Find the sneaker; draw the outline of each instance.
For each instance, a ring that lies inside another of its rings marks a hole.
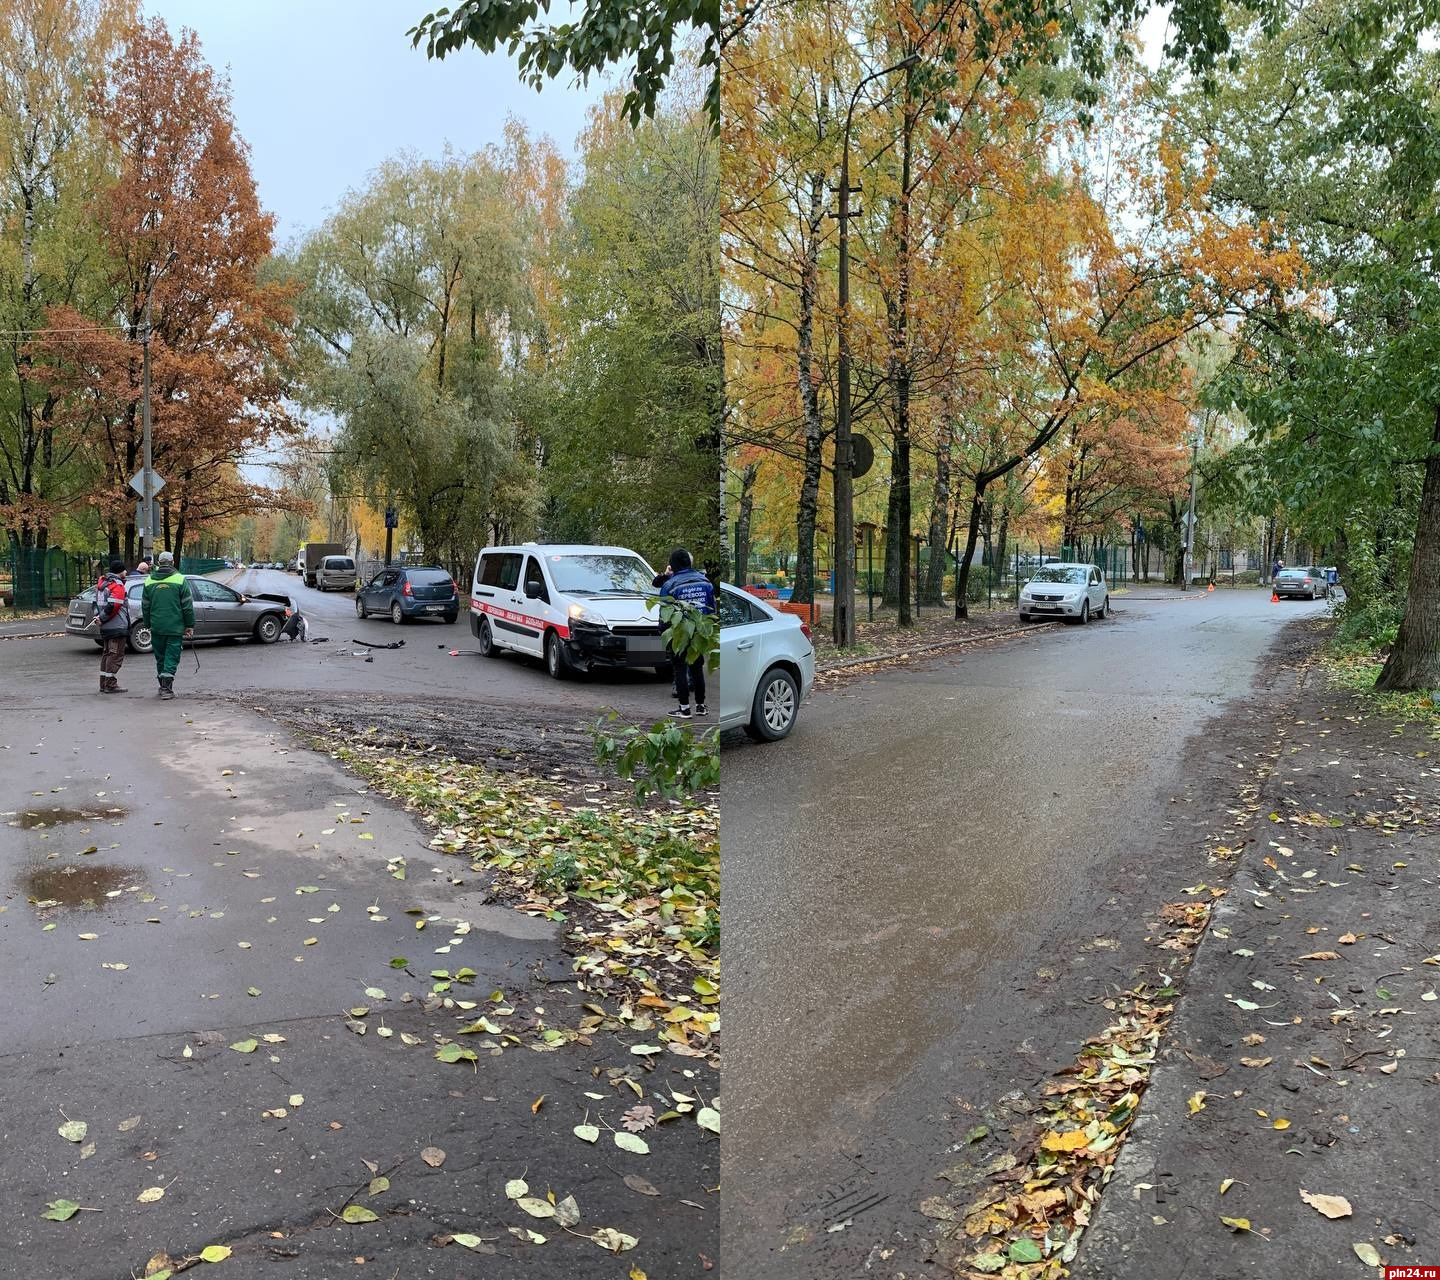
[[[692,714],[690,708],[686,705],[681,705],[669,712],[669,717],[675,719],[686,720],[690,719]]]
[[[708,714],[707,707],[703,702],[694,707],[694,715],[698,717],[706,717]]]

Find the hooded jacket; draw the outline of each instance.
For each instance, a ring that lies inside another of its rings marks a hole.
[[[126,580],[125,576],[107,572],[101,575],[96,585],[96,614],[100,636],[108,638],[128,635],[130,621],[128,609]]]
[[[154,634],[179,635],[195,626],[195,619],[192,594],[186,578],[171,566],[156,566],[146,580],[142,594],[142,618]]]

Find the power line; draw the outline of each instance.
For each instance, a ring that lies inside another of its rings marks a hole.
[[[0,336],[17,336],[55,334],[98,333],[129,329],[129,325],[115,324],[107,326],[92,326],[69,328],[11,329],[0,329]]]

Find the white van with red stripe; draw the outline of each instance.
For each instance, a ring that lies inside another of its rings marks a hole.
[[[544,659],[549,674],[556,679],[597,666],[670,668],[658,611],[645,605],[657,595],[652,567],[635,552],[625,547],[526,543],[521,545],[486,547],[476,558],[470,601],[470,625],[483,655],[497,657],[506,649]]]

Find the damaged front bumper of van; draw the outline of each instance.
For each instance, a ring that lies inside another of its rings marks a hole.
[[[667,665],[669,660],[661,629],[658,625],[648,626],[643,624],[604,626],[572,619],[569,628],[569,639],[565,642],[569,659],[575,666],[642,667],[655,667]]]

